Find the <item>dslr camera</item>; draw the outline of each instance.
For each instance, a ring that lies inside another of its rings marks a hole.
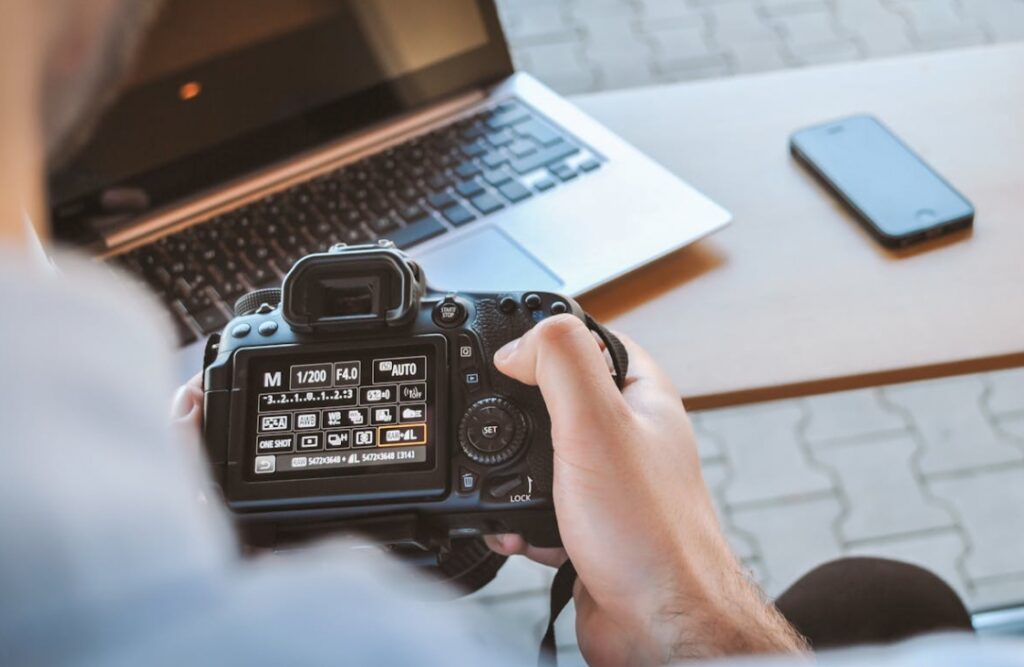
[[[215,481],[247,544],[272,547],[326,533],[349,533],[399,552],[432,558],[431,565],[449,563],[452,577],[490,555],[479,536],[491,533],[518,532],[535,545],[554,546],[560,544],[552,504],[553,460],[549,418],[539,390],[506,377],[492,366],[493,352],[549,316],[567,313],[579,318],[604,337],[619,380],[625,376],[625,354],[615,339],[585,314],[574,300],[553,293],[444,293],[428,288],[422,269],[387,240],[372,245],[340,246],[299,259],[284,279],[281,289],[263,289],[243,296],[236,305],[236,317],[208,341],[204,366],[205,408],[204,437]]]

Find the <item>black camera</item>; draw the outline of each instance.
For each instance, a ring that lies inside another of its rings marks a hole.
[[[565,312],[580,318],[606,339],[620,380],[625,374],[625,355],[619,344],[571,299],[551,293],[446,293],[430,290],[420,267],[386,240],[374,245],[342,246],[298,260],[279,289],[260,290],[243,296],[236,305],[236,317],[208,342],[205,366],[205,440],[215,479],[247,543],[272,547],[331,531],[367,535],[373,543],[406,546],[435,555],[485,533],[514,532],[543,547],[560,544],[551,500],[553,464],[549,417],[538,390],[505,377],[492,366],[493,352],[547,317]]]

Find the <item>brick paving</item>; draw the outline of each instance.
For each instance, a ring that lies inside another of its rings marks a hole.
[[[1024,0],[499,0],[498,4],[517,66],[565,94],[759,72],[769,70],[1024,39]]]
[[[694,414],[702,464],[729,542],[756,579],[774,596],[815,563],[844,555],[878,555],[924,564],[948,581],[974,610],[1024,603],[1024,368],[998,372],[833,394]],[[517,66],[565,94],[722,76],[1024,39],[1024,0],[498,0]],[[532,660],[545,622],[550,570],[514,558],[494,583],[459,604],[486,608],[486,613],[499,618],[523,659]],[[572,614],[558,622],[561,664],[584,664],[575,646]]]

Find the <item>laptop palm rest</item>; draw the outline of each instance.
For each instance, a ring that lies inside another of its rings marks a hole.
[[[492,226],[486,226],[449,243],[429,250],[423,253],[414,253],[416,259],[424,269],[429,283],[434,289],[455,291],[558,290],[564,282],[549,269],[500,230]]]

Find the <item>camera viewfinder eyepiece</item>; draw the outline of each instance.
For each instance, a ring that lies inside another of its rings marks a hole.
[[[426,290],[425,280],[419,267],[389,241],[383,240],[375,244],[352,246],[341,244],[333,246],[330,251],[306,256],[295,264],[283,281],[282,315],[292,328],[299,331],[336,331],[405,325],[418,310],[420,301]]]

